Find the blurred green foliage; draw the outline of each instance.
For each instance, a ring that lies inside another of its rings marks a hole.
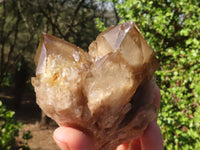
[[[17,141],[17,137],[21,137],[19,135],[20,127],[21,129],[22,125],[21,123],[17,123],[14,119],[14,116],[15,112],[6,110],[5,105],[4,107],[1,101],[0,102],[0,149],[3,150],[19,150],[17,149],[25,150],[29,150],[28,141],[28,140],[32,138],[31,132],[30,131],[24,132],[19,142],[19,138]]]
[[[109,0],[114,3],[122,22],[132,20],[135,22],[150,46],[154,49],[160,64],[160,69],[156,72],[157,78],[157,82],[161,90],[161,95],[162,95],[160,111],[158,122],[161,128],[164,140],[164,145],[166,150],[185,150],[200,149],[200,1],[196,0],[156,0],[152,1],[144,0],[127,0],[123,1]],[[99,22],[99,26],[100,30],[104,30],[102,22]]]
[[[158,122],[162,130],[164,141],[165,149],[170,150],[185,150],[200,149],[200,1],[196,0],[156,0],[152,1],[146,0],[135,0],[117,1],[113,0],[114,3],[120,17],[123,22],[130,20],[133,20],[137,25],[150,46],[154,49],[160,64],[160,69],[156,72],[158,85],[161,89],[161,93],[162,97],[159,118]]]

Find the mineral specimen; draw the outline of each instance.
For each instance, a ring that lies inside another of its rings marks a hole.
[[[65,41],[44,33],[41,40],[35,59],[37,67],[36,72],[36,77],[32,77],[32,83],[35,88],[37,103],[46,114],[53,119],[60,125],[65,126],[71,126],[81,130],[93,137],[99,150],[113,150],[119,144],[131,139],[140,137],[148,124],[156,118],[158,112],[156,106],[152,103],[154,95],[154,73],[158,66],[155,55],[142,36],[140,32],[134,23],[132,21],[115,26],[112,26],[98,36],[95,41],[90,44],[88,53],[76,46]]]

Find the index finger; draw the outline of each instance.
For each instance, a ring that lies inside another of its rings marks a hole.
[[[160,89],[157,85],[157,83],[154,88],[154,97],[153,104],[155,104],[159,109],[160,105],[160,100],[161,98]]]

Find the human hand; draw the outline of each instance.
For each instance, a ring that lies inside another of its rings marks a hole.
[[[58,127],[54,132],[54,139],[61,150],[95,150],[94,142],[93,142],[91,138],[82,132],[76,129],[69,127]],[[118,146],[116,150],[163,150],[163,143],[161,131],[155,120],[154,122],[150,123],[146,130],[141,138],[132,140],[119,146]],[[155,92],[154,104],[159,108],[160,102],[160,91],[158,87],[156,85]]]

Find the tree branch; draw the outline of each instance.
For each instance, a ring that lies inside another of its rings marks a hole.
[[[63,38],[64,36],[64,35],[61,31],[58,25],[56,24],[58,23],[53,22],[52,18],[48,16],[48,15],[43,9],[39,4],[39,6],[40,10],[43,14],[48,20],[51,24],[58,32]]]
[[[10,46],[10,49],[8,55],[7,61],[5,65],[5,69],[4,70],[6,71],[8,67],[9,61],[10,63],[11,56],[15,48],[18,36],[18,32],[19,30],[18,29],[19,23],[21,20],[21,18],[19,12],[18,13],[18,17],[14,27],[14,38],[13,42]]]
[[[4,75],[4,49],[5,43],[4,32],[4,28],[6,20],[6,8],[5,1],[2,2],[3,4],[2,3],[3,7],[3,11],[2,15],[3,13],[2,20],[2,26],[1,24],[2,28],[0,29],[2,29],[0,33],[1,33],[0,36],[0,44],[2,44],[1,49],[1,57],[0,72],[0,85],[1,85]]]
[[[113,2],[113,7],[115,15],[116,20],[116,24],[118,24],[120,20],[120,18],[117,12],[117,10],[114,3]]]
[[[72,29],[73,26],[77,15],[79,10],[80,10],[80,9],[82,5],[85,1],[86,0],[80,0],[76,6],[75,10],[74,11],[73,16],[71,18],[71,22],[67,29],[65,30],[64,39],[67,40],[68,36],[68,35]]]

